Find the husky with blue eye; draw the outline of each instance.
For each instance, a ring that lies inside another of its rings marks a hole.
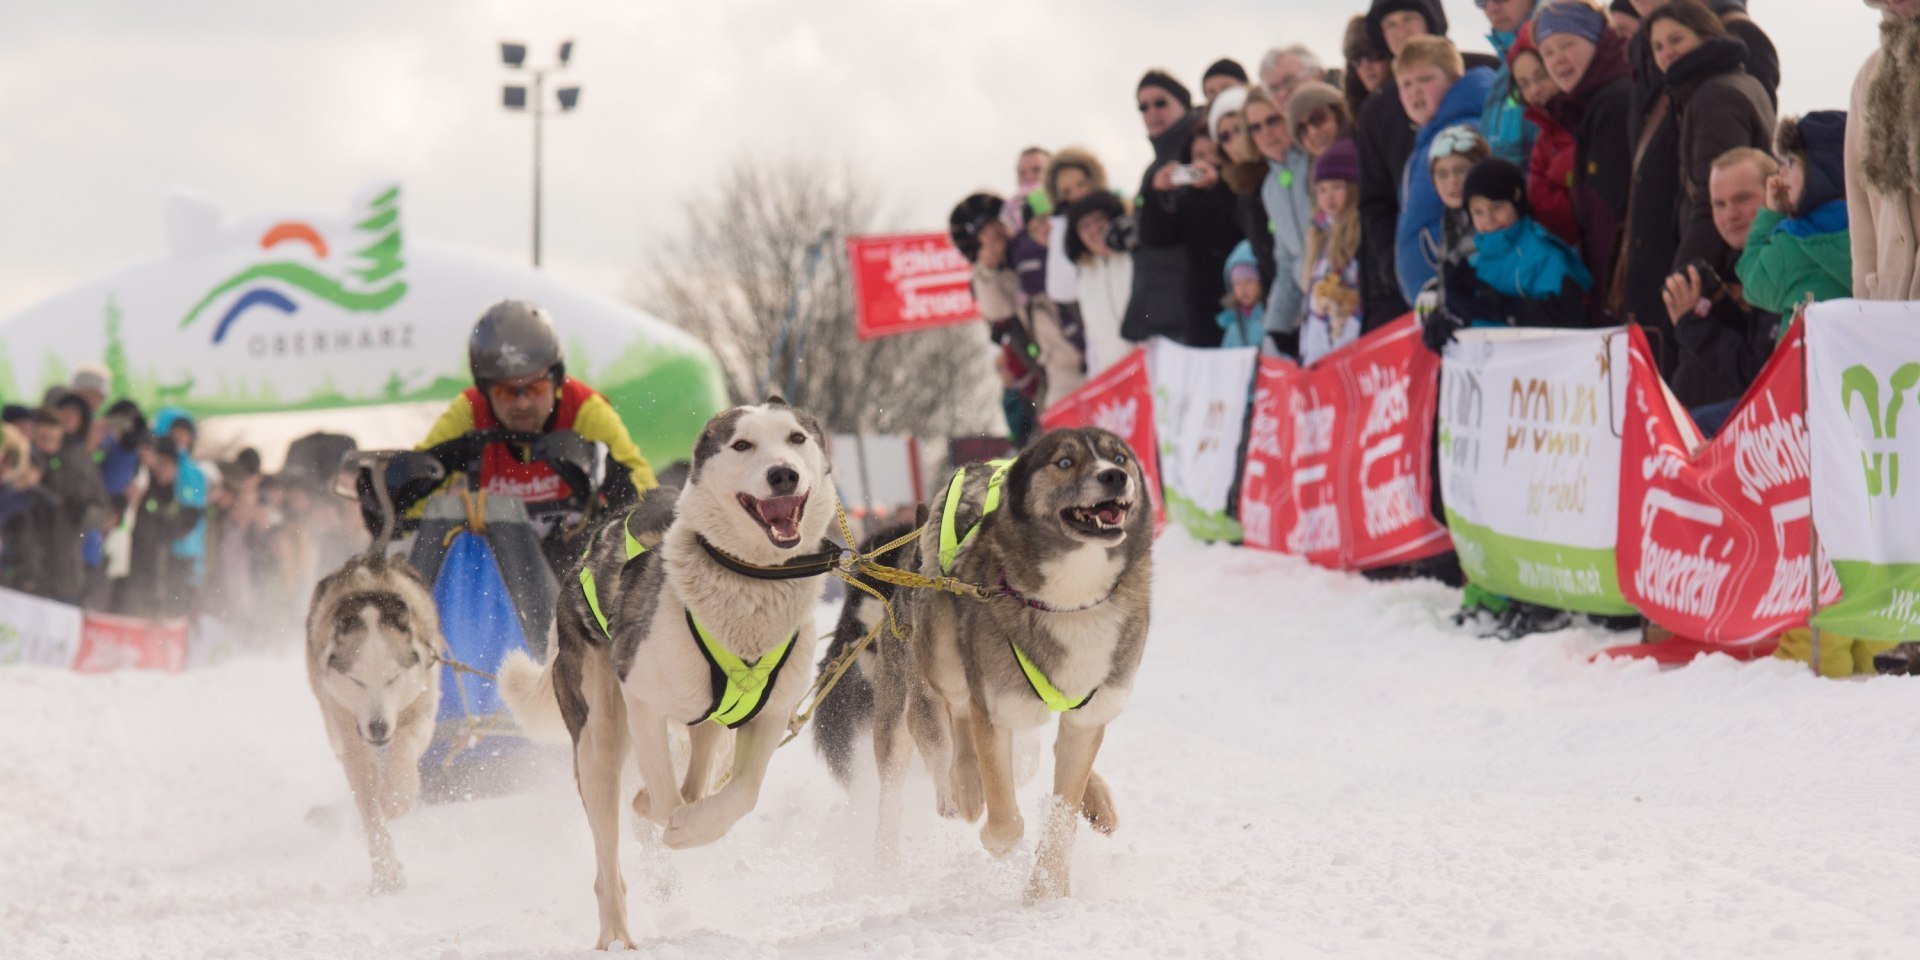
[[[1013,461],[971,465],[956,472],[934,501],[916,541],[882,561],[979,586],[991,595],[983,601],[938,590],[885,591],[909,611],[911,639],[904,644],[883,633],[859,662],[859,675],[837,686],[817,714],[816,744],[842,782],[847,781],[852,740],[870,725],[881,786],[876,847],[884,858],[898,848],[900,779],[916,746],[932,774],[940,813],[972,822],[987,814],[979,836],[990,854],[1003,857],[1022,839],[1026,827],[1015,797],[1014,737],[1058,720],[1052,800],[1026,897],[1034,901],[1069,893],[1069,859],[1078,818],[1109,834],[1118,824],[1111,791],[1092,766],[1107,725],[1122,712],[1133,686],[1149,627],[1152,529],[1145,475],[1124,439],[1103,429],[1083,428],[1051,431]],[[880,620],[879,604],[853,590],[828,658],[848,647]]]
[[[431,591],[405,559],[360,555],[317,584],[306,623],[308,673],[334,753],[343,765],[366,835],[372,865],[374,893],[399,890],[406,882],[386,824],[411,809],[420,794],[419,760],[432,740],[440,694],[440,660],[447,652]]]

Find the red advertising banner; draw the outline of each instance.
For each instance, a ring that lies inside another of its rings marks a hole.
[[[184,670],[186,660],[188,627],[185,619],[160,622],[86,612],[83,619],[78,649],[73,666],[77,672],[100,673],[124,669]]]
[[[1796,321],[1718,435],[1704,447],[1690,453],[1691,423],[1683,433],[1639,330],[1635,327],[1623,433],[1617,554],[1619,584],[1624,597],[1652,621],[1684,637],[1719,644],[1742,644],[1806,622],[1809,614],[1810,446],[1803,408],[1802,325]],[[1832,567],[1821,559],[1822,603],[1837,601],[1840,591]]]
[[[1050,405],[1042,416],[1042,427],[1047,430],[1085,426],[1101,427],[1125,438],[1140,459],[1152,500],[1157,529],[1165,524],[1165,513],[1160,490],[1160,476],[1151,384],[1149,376],[1146,349],[1135,350],[1124,359],[1071,393]]]
[[[1253,416],[1241,486],[1240,516],[1245,545],[1299,555],[1318,565],[1342,569],[1369,569],[1436,555],[1450,548],[1448,533],[1430,514],[1432,434],[1437,398],[1438,359],[1421,345],[1417,323],[1409,314],[1304,369],[1289,361],[1262,357],[1256,377]]]
[[[972,267],[943,233],[848,238],[848,256],[854,278],[857,336],[864,340],[972,321],[978,317],[970,286]]]

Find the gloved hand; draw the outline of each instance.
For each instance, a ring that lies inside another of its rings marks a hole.
[[[1444,306],[1428,315],[1424,319],[1421,338],[1424,346],[1437,355],[1442,353],[1446,344],[1454,342],[1456,332],[1468,325],[1467,321]]]

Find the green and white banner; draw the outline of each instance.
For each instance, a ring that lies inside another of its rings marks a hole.
[[[549,310],[566,348],[568,372],[605,393],[656,466],[687,457],[706,419],[727,404],[722,377],[714,355],[694,337],[632,307],[557,280],[548,274],[418,239],[405,231],[403,191],[395,184],[371,186],[345,209],[331,214],[287,212],[228,221],[206,200],[180,193],[169,199],[164,216],[168,252],[57,296],[0,323],[0,399],[31,404],[83,362],[105,365],[113,396],[133,398],[148,409],[176,405],[198,416],[320,410],[448,400],[471,383],[464,350],[471,325],[492,302],[509,297],[533,300]]]
[[[1462,331],[1443,357],[1440,402],[1440,475],[1450,533],[1464,570],[1475,584],[1495,593],[1562,609],[1601,614],[1632,614],[1618,587],[1615,553],[1621,448],[1620,428],[1628,373],[1628,338],[1623,328],[1585,331],[1487,329]]]
[[[1233,542],[1241,539],[1241,526],[1228,515],[1229,498],[1240,469],[1239,449],[1246,423],[1258,351],[1252,348],[1198,349],[1157,337],[1149,344],[1148,357],[1156,432],[1158,436],[1162,486],[1168,517],[1202,539]]]
[[[1806,314],[1807,412],[1811,444],[1812,505],[1815,529],[1840,581],[1843,597],[1815,617],[1816,625],[1843,635],[1878,640],[1920,640],[1920,408],[1920,304],[1842,300],[1813,305]]]

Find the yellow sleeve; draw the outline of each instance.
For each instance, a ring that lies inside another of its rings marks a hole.
[[[456,396],[432,426],[427,435],[414,449],[418,451],[427,451],[433,447],[471,432],[475,425],[473,409],[465,394]],[[429,495],[407,509],[403,515],[411,519],[417,519],[424,515]],[[450,476],[432,492],[436,494],[447,491],[455,480],[455,476]]]
[[[625,424],[602,395],[596,394],[586,400],[575,415],[573,430],[586,440],[606,443],[611,458],[623,465],[630,471],[636,492],[643,493],[659,484],[648,462],[632,439]]]
[[[456,396],[448,407],[435,422],[427,435],[414,449],[418,451],[423,451],[471,432],[475,426],[474,412],[470,403],[464,393]]]

